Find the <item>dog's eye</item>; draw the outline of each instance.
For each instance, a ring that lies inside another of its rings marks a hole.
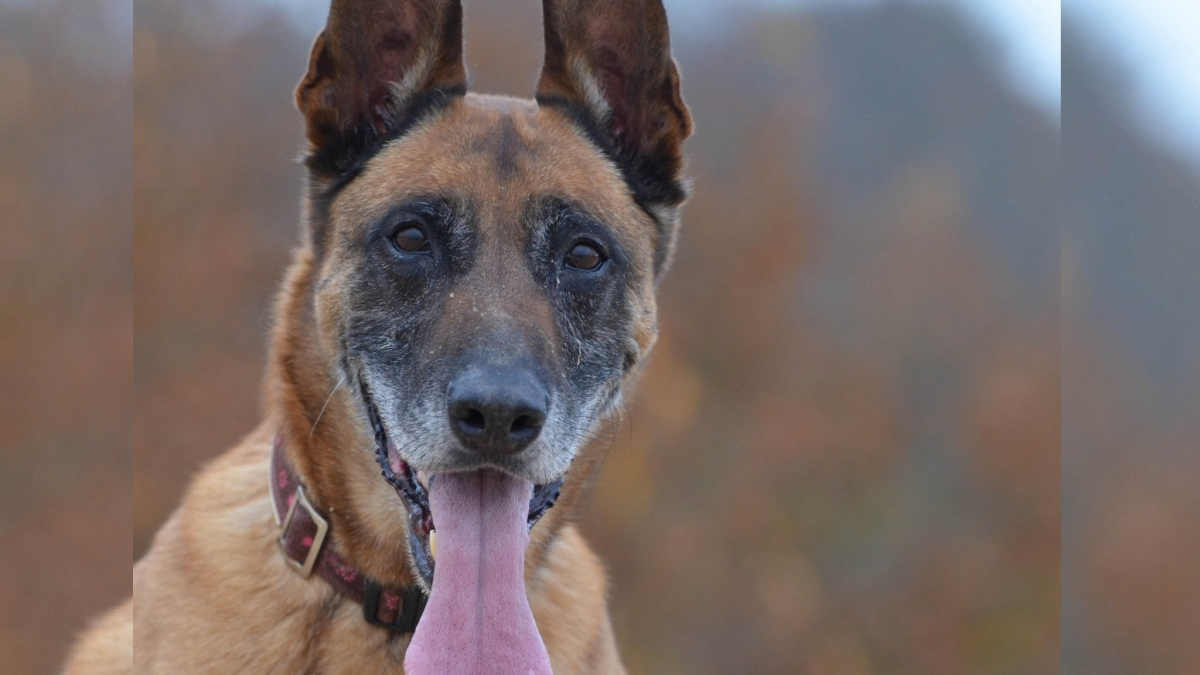
[[[590,242],[583,241],[575,244],[566,256],[565,262],[568,267],[583,271],[593,271],[599,268],[605,261],[605,257],[598,247]]]
[[[415,223],[404,223],[392,238],[394,245],[400,250],[407,253],[414,253],[430,251],[430,244],[424,230]]]

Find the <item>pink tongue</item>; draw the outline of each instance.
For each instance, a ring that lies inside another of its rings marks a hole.
[[[523,573],[525,552],[529,539],[526,525],[533,486],[530,482],[489,469],[465,473],[437,475],[430,488],[430,504],[438,537],[434,581],[430,598],[407,652],[404,665],[407,675],[552,675],[547,652],[539,634],[526,596]]]

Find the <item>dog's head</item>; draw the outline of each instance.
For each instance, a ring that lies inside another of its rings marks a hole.
[[[405,541],[415,578],[429,589],[434,575],[433,527],[443,536],[454,509],[437,503],[439,489],[474,474],[503,487],[463,486],[455,498],[506,493],[528,501],[528,526],[543,514],[597,427],[615,408],[657,338],[655,288],[671,257],[679,207],[683,200],[681,145],[692,129],[669,46],[662,0],[546,0],[544,7],[546,57],[533,101],[467,94],[462,52],[462,11],[458,0],[334,0],[327,26],[317,39],[295,99],[306,120],[308,185],[306,241],[286,296],[274,371],[297,414],[291,435],[310,438],[305,468],[343,535],[343,548],[360,561],[395,541],[394,512],[373,497],[382,486],[347,442],[367,432],[408,509]],[[340,388],[334,407],[350,413],[319,422]],[[376,578],[393,578],[386,563],[366,566]],[[556,529],[532,533],[545,544]],[[577,471],[563,495],[576,494]],[[495,534],[494,546],[516,540]]]
[[[462,10],[457,0],[334,1],[328,25],[314,45],[308,71],[295,96],[307,122],[310,180],[309,238],[318,263],[314,304],[321,345],[337,375],[360,388],[398,456],[413,469],[439,473],[488,465],[544,485],[561,477],[597,423],[619,403],[625,383],[653,345],[656,333],[655,285],[669,260],[683,191],[680,147],[691,126],[668,45],[666,18],[660,1],[546,0],[544,10],[546,55],[535,102],[467,95],[462,53]]]

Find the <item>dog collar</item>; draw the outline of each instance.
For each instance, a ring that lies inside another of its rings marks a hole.
[[[426,605],[426,597],[421,589],[414,587],[403,589],[384,587],[352,567],[327,543],[330,525],[307,498],[301,480],[290,464],[283,450],[282,435],[276,435],[270,459],[270,488],[273,514],[277,525],[281,528],[279,547],[289,565],[305,579],[316,574],[340,594],[363,606],[364,619],[369,623],[401,634],[414,632]]]

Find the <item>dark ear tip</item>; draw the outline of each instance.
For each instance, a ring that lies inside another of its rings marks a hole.
[[[694,122],[690,111],[682,95],[681,78],[677,61],[672,57],[670,65],[670,72],[668,84],[672,105],[680,120],[680,141],[685,140],[691,136],[694,130]]]
[[[467,74],[462,59],[461,0],[333,0],[327,25],[313,42],[307,70],[294,92],[295,105],[305,117],[310,159],[305,163],[316,173],[340,172],[373,149],[381,139],[398,134],[414,107],[427,109],[464,85]],[[386,82],[414,83],[403,91],[379,85]]]
[[[671,54],[666,12],[661,0],[543,0],[545,51],[543,69],[536,88],[539,104],[559,106],[584,128],[590,138],[618,163],[637,198],[645,204],[672,206],[681,203],[686,195],[678,180],[682,164],[682,144],[693,132],[693,120],[681,94],[678,65]],[[577,72],[576,63],[585,64],[587,73]],[[597,88],[605,100],[596,102]]]
[[[300,111],[307,115],[311,90],[315,87],[319,79],[323,77],[323,63],[328,61],[326,38],[326,34],[323,29],[316,37],[310,50],[309,62],[307,70],[295,89],[294,96],[295,104]]]

